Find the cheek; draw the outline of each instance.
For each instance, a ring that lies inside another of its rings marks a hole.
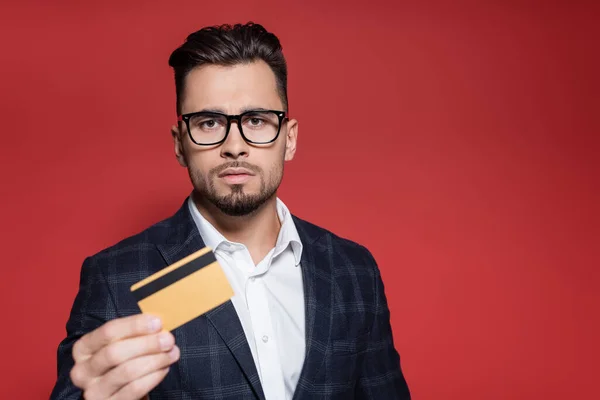
[[[186,150],[187,160],[189,168],[204,175],[208,175],[211,168],[213,168],[219,164],[220,160],[218,152],[213,149],[199,149],[192,147],[192,148],[188,145]]]
[[[208,160],[204,157],[198,157],[197,155],[192,157],[188,157],[188,167],[189,173],[196,184],[205,185],[210,179],[210,170],[215,166],[210,164]]]
[[[283,173],[284,159],[284,154],[281,154],[281,157],[279,154],[275,157],[271,157],[271,162],[266,166],[265,171],[265,178],[268,180],[275,181],[280,179]]]

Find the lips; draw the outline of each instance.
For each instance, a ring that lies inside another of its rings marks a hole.
[[[227,169],[220,173],[218,176],[222,178],[224,177],[231,176],[253,176],[254,174],[253,172],[245,168],[227,168]]]
[[[241,168],[228,168],[219,174],[218,176],[228,184],[243,184],[250,180],[255,174],[250,170],[245,168]]]

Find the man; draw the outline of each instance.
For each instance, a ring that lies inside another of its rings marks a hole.
[[[285,162],[293,159],[296,149],[299,122],[287,116],[287,68],[278,38],[259,25],[250,23],[245,25],[209,27],[194,33],[170,56],[169,65],[174,68],[177,99],[178,124],[172,127],[176,159],[188,172],[194,189],[174,216],[83,261],[80,286],[67,325],[67,335],[58,348],[58,377],[51,399],[165,399],[410,399],[410,395],[393,342],[384,288],[376,262],[367,249],[293,216],[277,195]],[[171,332],[161,330],[161,321],[141,312],[129,290],[131,285],[206,246],[212,248],[236,295],[229,301]]]

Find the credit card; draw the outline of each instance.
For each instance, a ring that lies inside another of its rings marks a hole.
[[[234,294],[233,290],[214,254],[210,248],[205,247],[131,286],[131,292],[143,313],[147,313],[161,318],[164,330],[171,331],[222,304],[232,298]]]

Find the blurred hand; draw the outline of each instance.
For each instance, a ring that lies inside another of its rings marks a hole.
[[[75,363],[70,375],[74,385],[82,389],[84,399],[89,400],[109,399],[114,400],[133,400],[146,399],[147,394],[163,380],[169,371],[169,366],[179,359],[180,352],[174,341],[173,335],[167,331],[161,331],[160,319],[144,314],[112,320],[80,338],[73,346],[73,356]]]

